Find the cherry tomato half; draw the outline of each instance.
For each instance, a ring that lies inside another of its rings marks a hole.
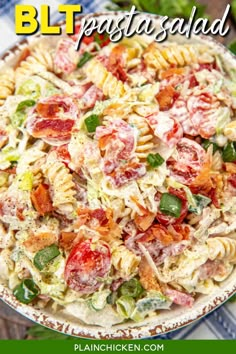
[[[76,244],[72,250],[69,256],[66,264],[64,276],[67,283],[70,288],[76,291],[86,294],[92,293],[96,291],[100,286],[102,282],[101,279],[107,276],[110,270],[111,266],[111,256],[109,246],[101,242],[93,243],[91,238],[86,240],[83,240]]]

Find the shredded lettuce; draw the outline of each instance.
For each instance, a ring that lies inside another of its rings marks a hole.
[[[100,291],[94,293],[89,301],[89,305],[96,311],[100,311],[101,310],[106,306],[107,302],[107,298],[110,294],[112,292],[108,289]]]
[[[0,187],[4,186],[7,182],[8,180],[8,173],[2,171],[1,173],[0,171]]]
[[[23,190],[24,191],[31,191],[33,186],[33,175],[31,171],[27,171],[22,174],[18,176],[18,185],[19,189]]]
[[[218,117],[216,127],[216,134],[218,135],[222,133],[225,127],[231,120],[230,115],[230,111],[228,107],[222,107],[217,110],[217,115]]]
[[[25,100],[19,103],[14,114],[11,117],[11,122],[13,127],[16,128],[22,126],[26,119],[27,115],[27,108],[34,106],[36,102],[33,100],[32,100],[28,99],[30,100]]]
[[[3,148],[0,153],[0,169],[5,170],[5,169],[10,167],[11,165],[11,163],[18,161],[20,157],[19,152],[15,149],[11,147],[7,146]]]
[[[154,98],[158,93],[159,92],[160,84],[161,83],[157,82],[156,83],[152,85],[153,84],[148,84],[141,87],[141,91],[138,97],[140,101],[148,102],[152,102]]]
[[[18,89],[16,93],[17,94],[30,97],[35,100],[39,98],[41,93],[41,90],[40,85],[33,80],[31,79],[29,79],[23,83]]]

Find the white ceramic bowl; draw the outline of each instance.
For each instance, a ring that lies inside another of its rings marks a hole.
[[[0,298],[6,303],[20,313],[30,319],[40,324],[63,333],[79,337],[109,339],[116,338],[131,339],[149,337],[175,330],[187,325],[203,317],[225,302],[231,296],[236,292],[236,268],[229,278],[221,283],[217,292],[210,295],[199,296],[191,310],[177,306],[168,311],[162,311],[156,316],[139,323],[128,322],[110,327],[103,327],[87,325],[79,320],[81,314],[74,314],[75,316],[59,313],[54,313],[47,309],[39,309],[35,308],[30,305],[25,305],[17,301],[10,290],[2,283],[0,283]],[[38,35],[31,36],[15,46],[4,54],[0,62],[0,67],[6,63],[14,65],[19,57],[21,50],[29,46],[36,45],[42,41],[58,41],[58,36],[43,36]],[[193,36],[190,41],[195,43],[197,42],[204,43],[215,48],[219,54],[221,54],[229,65],[236,68],[236,59],[226,48],[209,37],[198,36]],[[99,19],[103,19],[109,16],[117,17],[121,13],[107,13],[86,15],[88,16],[95,16]],[[168,39],[182,43],[189,41],[183,36],[176,36]],[[157,27],[160,22],[160,17],[146,14],[146,16],[152,19]]]

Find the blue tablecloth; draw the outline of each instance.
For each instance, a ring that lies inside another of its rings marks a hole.
[[[170,333],[166,335],[157,336],[158,339],[236,339],[236,302],[228,302],[204,318],[182,329]],[[0,26],[1,30],[0,43],[0,55],[8,48],[9,48],[23,37],[15,35],[15,25],[14,8],[16,3],[25,4],[31,4],[38,8],[39,8],[41,4],[45,4],[45,1],[36,0],[32,1],[0,0]],[[77,0],[65,1],[52,0],[47,1],[47,5],[50,5],[51,13],[50,19],[52,24],[64,18],[64,16],[57,11],[58,4],[66,3],[75,4],[81,4],[83,7],[83,13],[90,13],[104,10],[108,1],[104,0]]]

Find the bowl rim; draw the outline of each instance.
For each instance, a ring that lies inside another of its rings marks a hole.
[[[17,301],[9,288],[0,281],[0,299],[12,308],[22,315],[31,320],[50,329],[75,337],[91,339],[133,339],[150,338],[155,336],[162,335],[180,329],[197,321],[209,314],[222,305],[232,296],[236,293],[236,281],[232,281],[222,289],[218,290],[220,294],[211,295],[203,295],[203,297],[210,296],[209,300],[201,304],[198,311],[194,308],[185,311],[192,313],[191,317],[183,319],[179,324],[177,320],[173,323],[165,324],[154,322],[150,324],[146,324],[138,323],[130,327],[122,328],[116,325],[112,327],[102,327],[79,324],[71,322],[66,319],[59,318],[53,314],[41,309],[29,305],[25,305]],[[6,50],[0,57],[0,63],[5,64],[17,55],[31,44],[31,39],[36,41],[46,37],[38,33],[30,36],[26,36]],[[194,35],[193,37],[201,40],[219,48],[229,59],[227,60],[236,61],[236,56],[232,53],[221,43],[209,36],[201,35]],[[115,16],[126,12],[108,11],[78,15],[75,20],[78,21],[85,17]],[[142,15],[149,17],[158,22],[163,16],[143,12]],[[62,26],[65,24],[65,20],[61,20],[54,25]],[[235,269],[230,278],[236,270]]]

